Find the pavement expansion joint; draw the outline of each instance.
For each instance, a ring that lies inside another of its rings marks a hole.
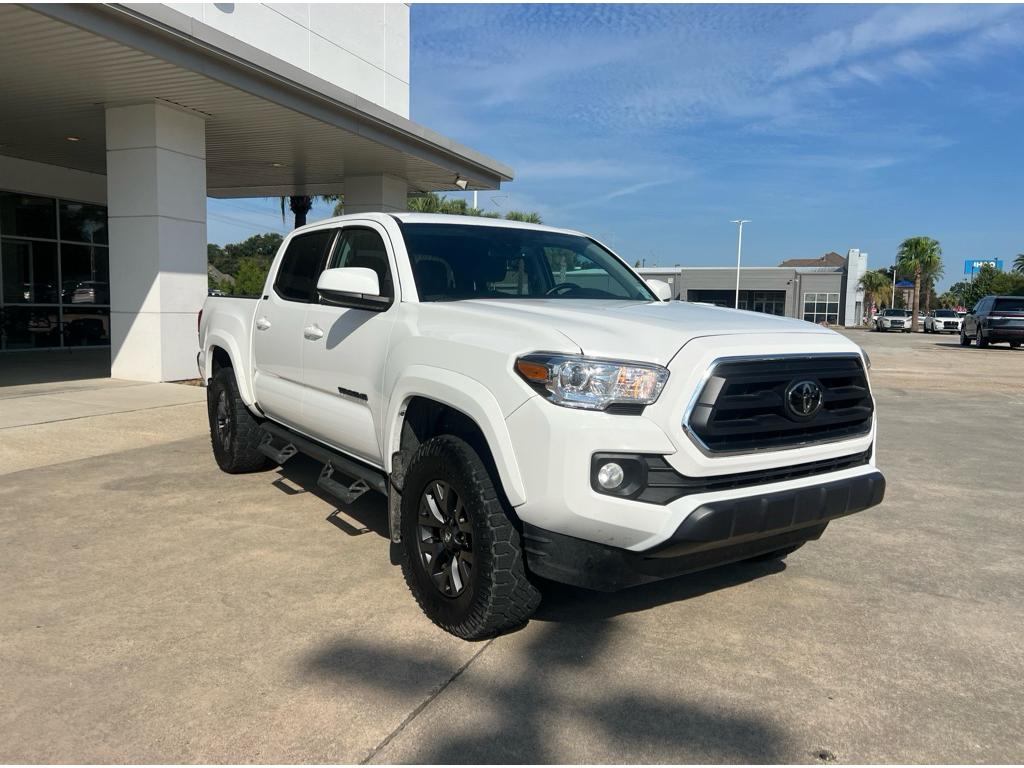
[[[495,638],[486,641],[478,651],[441,684],[431,691],[425,699],[404,718],[402,722],[381,741],[359,764],[367,764],[386,747],[420,714],[442,693],[470,667],[490,646],[494,642]]]

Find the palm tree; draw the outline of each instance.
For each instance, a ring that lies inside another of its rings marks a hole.
[[[865,292],[865,306],[874,305],[884,298],[891,290],[891,281],[888,275],[883,271],[874,270],[865,273],[859,280],[859,287]]]
[[[294,217],[294,228],[298,228],[305,225],[307,216],[313,205],[313,197],[309,196],[291,196],[280,198],[280,202],[282,221],[285,222],[286,208],[286,202]]]
[[[899,271],[914,275],[914,284],[912,306],[912,330],[916,331],[918,327],[918,320],[921,284],[924,276],[938,276],[942,275],[941,246],[937,240],[924,236],[916,236],[904,240],[898,248],[897,257]]]
[[[1024,275],[1024,253],[1019,253],[1016,257],[1013,262],[1012,271],[1018,274]]]

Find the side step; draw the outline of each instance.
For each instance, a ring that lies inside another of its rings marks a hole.
[[[259,451],[268,457],[278,465],[282,465],[295,455],[298,451],[294,444],[281,438],[276,437],[268,432],[264,432],[264,436],[258,448]]]
[[[346,504],[350,504],[368,491],[373,490],[386,495],[388,483],[386,474],[381,470],[367,465],[339,453],[313,440],[297,434],[273,422],[264,422],[261,427],[267,436],[259,447],[260,451],[279,463],[283,463],[298,451],[324,463],[317,485]],[[335,472],[354,480],[347,485],[334,477]]]

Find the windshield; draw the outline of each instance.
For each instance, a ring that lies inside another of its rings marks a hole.
[[[1019,298],[1000,298],[995,300],[992,312],[1024,312],[1024,297]]]
[[[951,310],[935,310],[935,317],[954,318],[957,316],[955,312]]]
[[[900,309],[885,309],[882,314],[886,317],[906,317],[908,314],[906,310]]]
[[[421,301],[445,301],[465,299],[509,299],[522,298],[635,300],[648,302],[656,299],[644,282],[636,277],[618,258],[588,238],[540,230],[476,225],[422,223],[401,225]]]

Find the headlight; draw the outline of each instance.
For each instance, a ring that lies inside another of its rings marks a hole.
[[[614,403],[649,405],[658,399],[670,372],[661,366],[640,363],[602,360],[579,356],[538,354],[517,358],[515,366],[517,372],[532,386],[543,393],[554,403],[568,407],[602,411]]]

